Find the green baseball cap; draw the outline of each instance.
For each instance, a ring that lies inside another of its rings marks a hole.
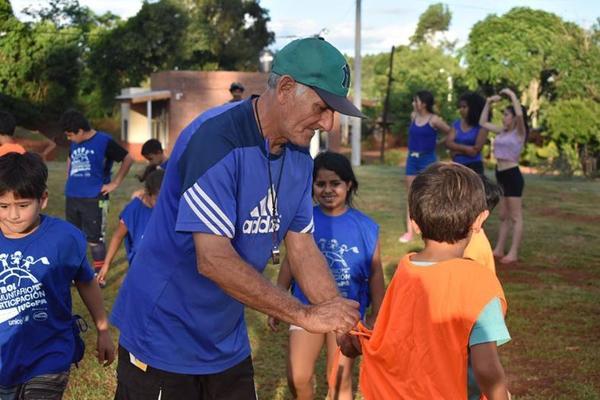
[[[347,98],[350,82],[350,68],[344,56],[333,46],[321,38],[311,37],[292,41],[277,53],[271,71],[279,75],[288,75],[298,82],[312,88],[328,106],[342,114],[362,118],[367,118]]]

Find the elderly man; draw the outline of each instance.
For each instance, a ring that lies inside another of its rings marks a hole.
[[[294,41],[280,51],[276,58],[266,91],[262,95],[209,110],[198,117],[182,132],[173,150],[159,198],[143,239],[114,306],[112,320],[120,331],[117,399],[256,399],[253,370],[244,315],[244,305],[316,333],[335,331],[342,333],[352,328],[359,318],[358,304],[339,295],[326,263],[312,238],[312,160],[306,149],[316,129],[331,130],[334,110],[356,116],[363,116],[346,98],[349,84],[349,67],[340,52],[323,40],[311,38]],[[305,306],[275,286],[261,274],[269,258],[278,264],[280,244],[285,242],[294,277],[314,305]]]

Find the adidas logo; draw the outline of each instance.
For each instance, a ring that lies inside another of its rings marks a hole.
[[[281,219],[281,216],[278,212],[274,213],[272,209],[273,189],[272,187],[268,192],[268,193],[250,213],[250,218],[244,221],[243,226],[243,233],[246,234],[270,233],[279,231]]]

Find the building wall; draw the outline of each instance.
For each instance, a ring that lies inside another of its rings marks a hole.
[[[130,104],[129,115],[128,142],[133,143],[143,143],[150,138],[148,133],[147,112],[147,107],[146,103],[138,103],[136,104]]]
[[[169,136],[168,151],[170,152],[179,134],[191,121],[205,110],[225,103],[230,100],[229,86],[233,82],[240,82],[245,88],[244,97],[261,93],[266,89],[267,74],[254,72],[220,71],[165,71],[152,74],[151,79],[151,90],[170,90],[172,94],[169,104]]]
[[[226,103],[230,100],[229,86],[233,82],[239,82],[245,87],[244,98],[254,94],[260,94],[265,90],[268,74],[255,72],[221,71],[166,71],[151,74],[151,90],[171,90],[171,98],[168,103],[169,121],[169,137],[167,150],[169,154],[180,132],[195,118],[207,109]],[[340,145],[340,129],[339,114],[336,113],[333,132],[329,133],[329,148],[334,151],[339,151]]]

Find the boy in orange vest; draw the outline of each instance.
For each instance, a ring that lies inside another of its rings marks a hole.
[[[16,122],[14,118],[10,113],[0,110],[0,156],[13,152],[24,154],[26,151],[22,146],[15,141],[14,136],[16,126]]]
[[[491,270],[474,261],[463,258],[463,253],[472,234],[480,231],[483,223],[489,214],[482,182],[478,175],[460,164],[435,163],[415,178],[409,193],[409,212],[413,228],[422,235],[426,247],[421,252],[408,254],[402,259],[388,288],[370,339],[360,334],[360,346],[356,340],[341,340],[342,350],[349,357],[362,349],[363,358],[360,375],[360,388],[366,400],[407,399],[467,399],[467,372],[469,355],[474,374],[484,396],[491,400],[508,399],[506,379],[497,351],[497,346],[511,340],[504,321],[506,302],[501,285]]]

